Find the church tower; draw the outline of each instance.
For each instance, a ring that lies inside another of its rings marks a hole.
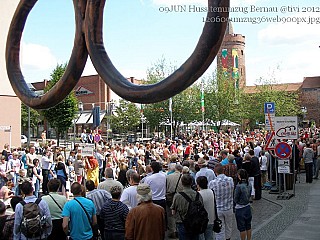
[[[218,53],[217,60],[217,69],[222,70],[223,74],[230,77],[235,83],[235,88],[237,89],[242,88],[246,86],[246,82],[245,59],[245,36],[238,34],[234,34],[233,29],[232,23],[229,21],[227,28],[222,44]]]

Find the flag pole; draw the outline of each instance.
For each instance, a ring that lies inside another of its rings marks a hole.
[[[172,141],[173,137],[173,125],[172,127],[173,122],[172,109],[172,98],[170,98],[169,101],[169,105],[170,119],[170,138]]]
[[[204,98],[204,82],[202,79],[201,86],[201,104],[202,120],[202,128],[203,132],[205,131],[204,124],[204,115],[205,111]]]

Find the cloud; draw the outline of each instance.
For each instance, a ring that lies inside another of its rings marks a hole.
[[[295,20],[303,18],[306,22],[301,22],[300,24],[294,23],[282,23],[270,24],[265,28],[258,32],[258,38],[260,42],[264,44],[277,45],[284,45],[301,44],[310,40],[310,38],[315,38],[319,39],[320,35],[320,24],[307,24],[312,19],[318,19],[320,22],[320,17],[315,14],[307,14],[309,15],[303,14],[289,15],[281,16],[286,18],[286,20]]]
[[[119,72],[126,78],[133,77],[136,79],[145,79],[147,78],[146,73],[146,71],[136,69],[122,68],[118,68]],[[98,74],[92,63],[90,58],[88,58],[85,68],[82,74],[82,76],[94,75]]]
[[[29,43],[22,42],[21,47],[21,61],[22,67],[27,68],[31,68],[35,70],[50,70],[54,68],[57,64],[58,61],[49,48],[41,45]]]

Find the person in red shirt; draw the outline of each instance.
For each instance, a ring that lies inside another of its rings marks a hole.
[[[192,151],[192,146],[191,148],[190,143],[187,143],[184,153],[184,160],[186,160],[190,155]]]

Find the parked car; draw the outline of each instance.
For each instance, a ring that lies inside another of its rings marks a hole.
[[[26,144],[28,142],[28,138],[24,135],[21,135],[21,144]]]

